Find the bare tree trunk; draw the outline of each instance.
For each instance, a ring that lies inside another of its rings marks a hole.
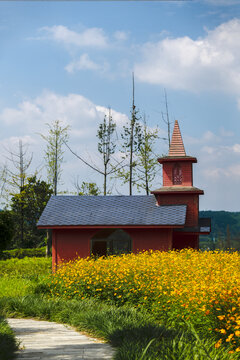
[[[135,112],[135,95],[134,72],[132,75],[133,93],[132,112],[131,126],[130,145],[130,153],[129,172],[129,195],[132,195],[132,190],[133,172],[133,136],[135,123],[136,119]]]
[[[20,178],[20,194],[24,189],[25,176],[24,167],[24,160],[23,151],[22,140],[19,140],[19,160]],[[20,212],[21,216],[20,221],[20,232],[21,244],[23,244],[24,238],[24,210],[22,202],[20,202]]]
[[[104,166],[104,196],[106,196],[107,192],[107,163],[105,163]]]
[[[58,172],[57,168],[58,164],[58,148],[57,137],[56,135],[55,146],[55,162],[54,177],[54,195],[57,195],[57,184],[58,176],[57,172]]]
[[[166,114],[167,120],[168,134],[168,138],[169,150],[170,148],[171,135],[170,130],[170,122],[169,118],[168,103],[166,89],[164,89],[165,98]]]

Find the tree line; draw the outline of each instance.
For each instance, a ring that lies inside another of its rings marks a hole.
[[[97,149],[101,158],[102,166],[98,166],[76,153],[69,144],[69,126],[64,126],[60,120],[55,120],[50,124],[46,124],[48,130],[47,135],[40,133],[39,135],[46,143],[44,159],[48,177],[43,181],[38,171],[33,174],[29,174],[29,169],[34,154],[29,154],[27,144],[23,144],[21,138],[14,151],[9,150],[7,159],[11,166],[3,165],[0,169],[0,196],[6,200],[0,212],[0,250],[22,247],[27,248],[37,247],[49,244],[49,234],[44,230],[37,230],[36,224],[50,197],[59,194],[59,184],[62,174],[62,168],[64,157],[64,153],[67,149],[77,158],[88,167],[100,174],[102,178],[102,189],[94,182],[75,183],[76,195],[108,195],[112,193],[110,184],[112,179],[119,179],[121,183],[128,184],[129,195],[133,194],[134,187],[138,191],[144,191],[148,196],[157,171],[157,156],[154,152],[154,146],[159,137],[158,128],[150,129],[146,120],[146,115],[141,116],[135,104],[134,83],[134,75],[132,79],[133,94],[130,115],[119,136],[117,130],[117,125],[113,117],[111,108],[109,108],[97,130]],[[162,113],[162,117],[168,128],[168,137],[162,139],[170,142],[170,124],[166,92],[165,93],[165,101],[166,113]]]

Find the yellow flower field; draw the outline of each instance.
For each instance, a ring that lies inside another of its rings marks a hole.
[[[234,353],[240,351],[240,255],[236,252],[231,253],[225,252],[200,252],[188,249],[177,252],[173,251],[165,252],[158,251],[101,258],[96,260],[91,258],[85,259],[80,258],[73,262],[63,264],[50,280],[50,288],[52,295],[70,298],[78,298],[95,297],[105,301],[110,301],[120,305],[128,303],[137,307],[146,309],[151,312],[155,318],[170,326],[178,326],[189,321],[196,327],[205,334],[207,332],[216,338],[215,348],[225,345],[229,345]]]

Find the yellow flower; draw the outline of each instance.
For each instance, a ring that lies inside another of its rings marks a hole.
[[[226,340],[226,342],[230,342],[234,336],[234,334],[230,334]]]
[[[222,343],[222,339],[221,339],[215,344],[215,348],[219,348],[220,347]]]

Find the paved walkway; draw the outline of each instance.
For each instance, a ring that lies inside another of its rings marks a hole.
[[[17,359],[36,360],[86,360],[84,359],[99,360],[112,359],[114,352],[110,345],[103,343],[98,340],[88,337],[76,331],[71,327],[51,322],[26,319],[8,319],[9,324],[16,334],[17,338],[20,342],[20,349],[18,353]]]

